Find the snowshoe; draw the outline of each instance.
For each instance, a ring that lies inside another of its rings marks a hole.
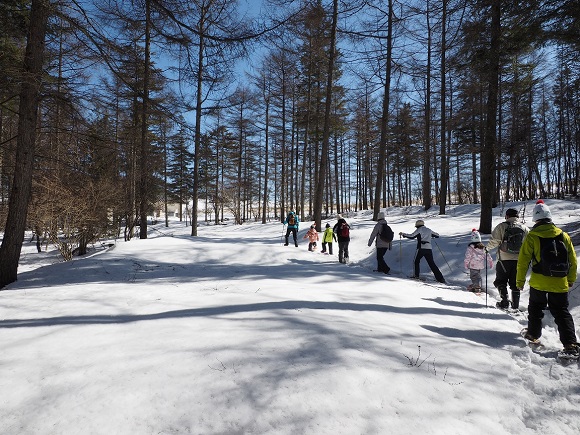
[[[571,343],[573,344],[566,345],[563,350],[559,351],[557,356],[558,360],[564,364],[579,360],[580,356],[580,346],[576,343]]]
[[[526,341],[529,347],[533,350],[540,350],[544,348],[544,347],[539,338],[534,337],[528,333],[528,330],[529,329],[525,328],[520,331],[520,334]]]

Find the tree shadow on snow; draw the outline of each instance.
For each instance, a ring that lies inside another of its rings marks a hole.
[[[449,338],[463,339],[467,340],[490,347],[497,348],[502,348],[506,346],[516,346],[521,343],[521,337],[517,334],[512,332],[492,330],[464,330],[447,327],[438,327],[430,325],[420,325],[425,329]]]
[[[417,315],[433,314],[474,318],[491,318],[491,315],[475,311],[471,312],[463,312],[456,310],[439,309],[430,307],[399,307],[382,304],[365,304],[341,302],[293,300],[210,307],[176,310],[150,314],[94,315],[62,316],[61,317],[0,320],[0,329],[9,328],[34,327],[64,325],[111,324],[120,324],[153,320],[198,317],[210,317],[252,312],[271,311],[316,310],[334,310],[364,312],[378,312]]]

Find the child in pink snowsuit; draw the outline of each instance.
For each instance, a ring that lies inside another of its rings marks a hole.
[[[308,251],[314,251],[317,245],[317,241],[319,240],[319,236],[317,231],[316,230],[314,225],[311,225],[310,229],[308,231],[303,238],[305,239],[308,238],[309,240]]]
[[[493,261],[491,256],[485,249],[481,241],[480,233],[475,229],[473,229],[471,235],[471,242],[467,248],[464,261],[465,268],[470,270],[470,278],[472,282],[467,288],[468,290],[476,292],[481,291],[482,281],[481,272],[486,266],[486,260],[488,265],[489,269],[493,269]]]

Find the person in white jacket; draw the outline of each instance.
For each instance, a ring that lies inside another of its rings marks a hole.
[[[468,246],[465,254],[464,265],[466,269],[469,269],[471,282],[467,289],[474,292],[478,292],[481,291],[482,281],[481,271],[486,268],[486,261],[489,269],[493,269],[493,260],[490,254],[486,251],[481,239],[481,235],[476,229],[472,229],[471,236],[471,241]]]
[[[438,238],[439,234],[426,227],[423,220],[417,220],[415,224],[416,228],[414,232],[409,234],[402,232],[399,233],[400,236],[412,239],[417,239],[417,248],[414,260],[414,273],[413,278],[419,278],[420,266],[420,261],[424,256],[437,281],[444,284],[446,282],[441,272],[435,263],[433,257],[431,241],[432,238]]]

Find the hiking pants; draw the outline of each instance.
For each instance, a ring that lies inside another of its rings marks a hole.
[[[445,282],[444,278],[441,272],[435,263],[433,257],[432,249],[423,249],[421,248],[416,251],[414,262],[414,276],[419,278],[420,274],[420,260],[424,257],[428,264],[435,277],[438,282]]]
[[[295,228],[288,227],[287,230],[285,237],[285,244],[288,245],[289,237],[290,233],[292,233],[294,242],[294,243],[297,247],[297,229]]]
[[[386,253],[388,250],[388,248],[381,248],[377,247],[376,250],[377,266],[377,270],[381,272],[388,273],[390,270],[390,268],[385,261],[384,257]]]
[[[481,270],[477,269],[469,269],[470,273],[470,278],[474,287],[481,288],[482,286],[482,281]]]
[[[339,240],[338,244],[339,248],[339,252],[338,254],[340,263],[346,263],[349,257],[349,253],[348,248],[349,244],[349,240],[345,241],[341,241]]]
[[[539,338],[542,333],[542,320],[544,316],[544,310],[548,307],[550,312],[554,318],[562,344],[565,345],[577,342],[575,332],[574,321],[568,309],[568,292],[562,293],[549,292],[543,291],[530,287],[529,303],[528,308],[528,333],[534,337]]]
[[[517,260],[499,260],[496,265],[496,277],[493,283],[494,285],[499,291],[502,300],[508,300],[508,293],[507,289],[508,285],[511,290],[513,302],[519,302],[520,293],[516,286]]]
[[[332,242],[322,242],[322,252],[326,252],[326,245],[328,245],[328,252],[331,256],[333,253],[333,251]]]

